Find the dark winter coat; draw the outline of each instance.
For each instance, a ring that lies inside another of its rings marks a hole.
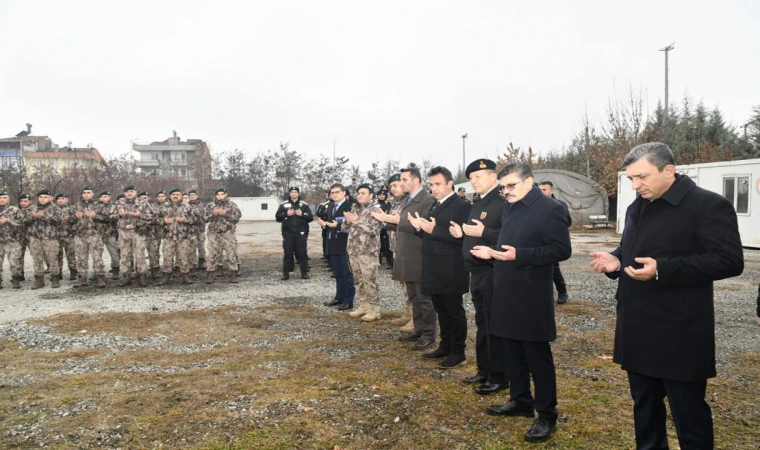
[[[426,295],[461,295],[469,292],[469,275],[465,268],[462,251],[463,239],[454,238],[449,231],[451,221],[461,224],[466,223],[470,212],[471,204],[454,194],[445,200],[424,217],[429,218],[435,218],[436,224],[430,235],[421,229],[419,233],[423,236],[421,292]]]
[[[731,203],[720,195],[699,187],[685,175],[660,198],[643,206],[644,199],[638,195],[626,212],[625,227],[620,246],[612,253],[621,261],[621,267],[642,268],[633,258],[648,257],[657,260],[657,278],[645,282],[632,280],[622,270],[611,274],[611,278],[619,277],[617,293],[617,321],[615,335],[614,359],[623,369],[651,377],[690,382],[702,381],[716,375],[713,291],[713,281],[739,275],[743,270],[743,255],[736,214]]]
[[[477,225],[472,220],[479,220],[485,227],[481,237],[476,237],[464,235],[462,248],[464,259],[466,269],[471,272],[480,272],[488,270],[493,270],[493,260],[485,260],[478,258],[471,254],[470,250],[476,246],[486,246],[491,247],[497,244],[498,239],[501,228],[501,206],[507,201],[500,194],[499,188],[497,186],[480,199],[473,202],[467,225]]]
[[[422,217],[428,215],[436,199],[423,188],[412,200],[408,202],[408,197],[403,197],[399,200],[402,204],[400,214],[400,224],[388,224],[387,229],[396,232],[396,253],[393,268],[393,280],[407,282],[420,282],[422,278],[422,236],[417,235],[415,229],[408,220],[408,212],[415,216],[416,212]]]
[[[309,223],[313,221],[313,216],[308,204],[299,199],[297,202],[293,202],[289,199],[280,204],[276,213],[276,221],[282,223],[281,230],[283,232],[288,232],[309,233]],[[294,214],[288,217],[287,213],[289,209],[297,210],[301,210],[302,214],[301,216]]]
[[[494,291],[491,320],[489,328],[491,334],[509,339],[525,341],[550,342],[556,339],[556,328],[554,311],[553,276],[553,264],[568,259],[571,255],[571,246],[565,209],[556,201],[543,195],[535,186],[523,199],[512,204],[506,202],[502,206],[501,229],[496,250],[505,251],[501,246],[508,245],[516,248],[516,261],[494,261]]]

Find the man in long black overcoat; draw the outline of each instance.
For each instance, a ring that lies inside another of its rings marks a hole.
[[[597,252],[591,254],[593,269],[618,279],[617,297],[617,318],[613,359],[627,371],[634,405],[635,434],[638,449],[668,449],[664,397],[668,398],[681,449],[713,449],[713,429],[710,409],[705,400],[706,379],[716,376],[713,292],[713,281],[739,275],[743,270],[743,255],[735,211],[731,203],[720,195],[698,187],[690,178],[676,173],[673,154],[666,144],[648,143],[636,147],[626,156],[623,165],[638,194],[626,212],[624,233],[619,247],[611,253]]]
[[[534,417],[534,409],[539,416],[525,436],[526,441],[537,442],[549,439],[556,427],[557,409],[556,377],[550,343],[556,339],[553,286],[553,268],[555,263],[571,257],[571,249],[566,210],[556,201],[543,195],[534,182],[531,168],[526,163],[518,162],[507,166],[499,172],[499,182],[508,202],[502,205],[501,229],[496,247],[475,246],[472,251],[475,256],[494,259],[494,291],[489,329],[493,341],[505,350],[504,364],[510,383],[510,400],[504,405],[493,405],[486,410],[490,415]],[[535,401],[532,396],[530,386],[531,375],[535,386]]]

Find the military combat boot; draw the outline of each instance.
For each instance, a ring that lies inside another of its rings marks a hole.
[[[191,278],[190,273],[183,273],[182,276],[184,285],[185,284],[193,284],[193,282]]]
[[[349,316],[353,318],[357,318],[361,317],[369,312],[369,311],[366,307],[365,302],[362,302],[360,306],[356,310],[349,313]]]
[[[40,275],[35,275],[35,283],[32,287],[33,290],[39,289],[45,286],[44,281],[44,276]]]
[[[20,285],[21,277],[19,276],[13,276],[11,282],[12,280],[12,288],[15,289],[20,289],[21,286]]]
[[[70,276],[69,280],[72,281],[77,280],[78,271],[75,269],[71,269],[70,272]]]
[[[289,273],[286,269],[284,272],[283,270],[283,275],[281,279],[283,281],[289,280],[290,278]]]
[[[162,279],[158,283],[159,286],[163,286],[165,285],[169,282],[171,275],[171,273],[164,272],[163,275]]]
[[[151,278],[154,280],[158,279],[159,275],[159,269],[157,268],[151,268]]]
[[[414,331],[415,329],[414,325],[413,320],[410,319],[408,323],[402,327],[401,326],[400,331],[410,333]]]
[[[198,267],[199,270],[204,270],[206,269],[206,265],[205,258],[199,258]]]
[[[412,310],[411,303],[407,301],[405,310],[403,315],[396,319],[391,320],[391,324],[398,326],[402,326],[406,324],[411,320],[412,316]]]
[[[362,321],[367,322],[375,321],[381,318],[380,310],[380,306],[377,304],[371,304],[368,308],[368,312],[361,319]]]
[[[139,276],[138,277],[139,284],[142,288],[143,287],[147,286],[147,274],[145,273],[141,273],[137,275]]]
[[[189,271],[189,274],[191,278],[196,278],[196,270],[193,268],[192,267]]]
[[[106,286],[105,276],[103,275],[96,275],[95,277],[97,281],[97,284],[98,288],[105,288]]]
[[[87,278],[85,274],[82,274],[77,276],[77,282],[74,286],[75,288],[79,288],[87,286]]]
[[[306,271],[302,271],[301,274],[301,278],[304,279],[310,279],[310,275]]]
[[[60,276],[58,275],[51,275],[51,284],[52,288],[59,288],[60,286]]]
[[[131,277],[129,272],[121,275],[121,280],[118,285],[120,287],[124,287],[130,285],[131,285]]]
[[[238,271],[236,270],[232,270],[231,273],[231,278],[230,283],[237,284],[238,282]]]
[[[113,280],[117,280],[119,279],[120,269],[119,267],[113,267],[111,271]]]
[[[212,284],[214,279],[214,276],[215,272],[213,271],[210,271],[206,272],[206,284]]]

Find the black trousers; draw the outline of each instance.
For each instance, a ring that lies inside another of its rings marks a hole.
[[[497,384],[502,384],[506,382],[506,377],[502,363],[500,368],[492,364],[492,360],[503,361],[503,349],[496,343],[492,345],[489,334],[489,325],[493,295],[493,270],[487,270],[479,272],[472,272],[470,279],[470,290],[475,312],[475,321],[477,328],[475,338],[475,350],[478,370],[478,374],[487,378],[490,383]]]
[[[382,264],[383,257],[385,257],[389,267],[393,267],[393,253],[390,249],[389,236],[388,238],[387,230],[382,229],[380,233],[380,242],[379,263]]]
[[[282,232],[283,240],[284,257],[283,266],[283,271],[286,273],[290,271],[290,268],[294,268],[295,264],[293,258],[295,253],[302,273],[307,272],[308,263],[306,255],[307,255],[307,237],[305,233],[293,232]]]
[[[504,357],[506,374],[510,382],[510,398],[519,403],[533,406],[538,413],[539,416],[555,424],[558,416],[557,403],[556,376],[550,342],[519,341],[490,335],[492,342],[496,341],[505,350]],[[532,395],[530,385],[532,376],[535,388],[535,401]]]
[[[430,297],[425,295],[421,291],[421,283],[417,282],[406,282],[406,289],[407,295],[412,306],[413,314],[413,322],[415,329],[414,333],[418,334],[427,339],[436,340],[436,321],[437,321],[435,308]]]
[[[558,293],[565,293],[567,290],[565,282],[562,274],[560,269],[559,262],[555,262],[553,268],[553,281]]]
[[[435,310],[437,314],[440,328],[440,346],[445,349],[449,349],[454,352],[463,354],[465,349],[465,343],[467,335],[467,323],[466,314],[463,305],[463,298],[461,294],[455,295],[439,295],[431,294],[431,299]]]
[[[631,394],[634,402],[634,419],[637,448],[641,450],[669,449],[666,430],[666,412],[664,397],[668,399],[681,450],[704,449],[714,449],[713,426],[710,407],[705,400],[706,381],[692,382],[673,381],[650,377],[629,371],[628,375]]]

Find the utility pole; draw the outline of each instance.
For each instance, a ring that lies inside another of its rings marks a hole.
[[[674,50],[674,42],[669,45],[659,50],[665,53],[665,102],[664,100],[665,117],[668,118],[669,114],[669,71],[668,62],[669,51]]]
[[[464,133],[466,134],[462,135],[463,145],[463,154],[462,173],[464,174],[466,169],[465,160],[465,144],[466,140],[468,137],[468,133]]]

